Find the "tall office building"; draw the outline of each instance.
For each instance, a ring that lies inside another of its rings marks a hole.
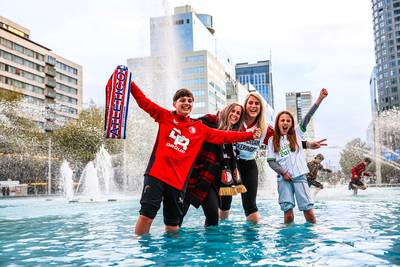
[[[399,85],[400,72],[400,0],[372,0],[373,26],[374,31],[375,51],[377,74],[377,102],[379,111],[388,110],[394,107],[400,107],[400,83]]]
[[[22,109],[27,111],[22,115],[31,118],[43,129],[50,130],[58,125],[61,125],[71,118],[76,119],[82,107],[82,67],[77,64],[54,53],[48,48],[30,39],[30,30],[11,21],[1,16],[0,17],[0,90],[7,90],[16,92],[22,94]]]
[[[128,59],[128,66],[133,72],[133,78],[137,80],[148,95],[157,98],[164,105],[168,107],[172,101],[172,94],[180,87],[189,88],[194,94],[195,102],[192,114],[196,116],[215,112],[225,106],[227,102],[227,85],[234,75],[234,67],[229,58],[217,46],[212,16],[205,14],[198,14],[191,6],[175,7],[173,15],[151,18],[150,23],[151,57],[134,58]],[[158,95],[154,95],[156,91]]]
[[[394,126],[390,123],[386,123],[387,118],[395,121],[398,117],[398,112],[397,110],[400,106],[400,0],[372,0],[372,9],[375,49],[376,69],[371,77],[370,87],[376,87],[376,91],[372,94],[376,101],[372,100],[378,113],[372,115],[376,120],[372,128],[374,129],[373,148],[378,154],[380,150],[383,157],[388,160],[394,160],[400,156],[400,143],[398,127]],[[396,150],[396,157],[391,157]]]
[[[155,99],[163,106],[167,107],[171,106],[173,93],[179,88],[183,87],[188,88],[192,91],[195,99],[194,105],[192,113],[194,116],[209,113],[213,113],[226,105],[226,84],[227,76],[222,65],[214,55],[207,51],[203,50],[199,51],[188,52],[179,54],[179,63],[176,67],[175,71],[178,78],[175,82],[168,82],[169,76],[165,67],[165,57],[154,57],[133,58],[127,60],[128,67],[132,70],[133,78],[143,89],[150,98]],[[165,88],[167,84],[169,86],[175,83],[174,88]]]
[[[271,67],[271,63],[269,59],[264,61],[259,61],[255,64],[243,63],[236,64],[235,68],[236,74],[236,78],[240,83],[245,84],[251,83],[256,89],[264,98],[271,107],[274,108],[274,102],[273,89]]]
[[[302,121],[307,113],[311,107],[313,103],[312,95],[310,91],[304,91],[302,92],[290,92],[286,93],[286,109],[293,114],[295,121],[295,125]],[[315,135],[313,119],[311,119],[308,125],[305,133],[303,139],[306,140],[315,140]],[[309,161],[313,159],[313,153],[309,150],[305,150],[306,159]]]

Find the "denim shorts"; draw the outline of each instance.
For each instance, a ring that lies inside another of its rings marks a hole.
[[[278,176],[278,184],[279,202],[281,210],[285,212],[295,207],[295,198],[300,211],[306,211],[312,209],[314,204],[314,201],[307,182],[306,175],[302,175],[291,179],[291,181],[286,181],[282,176]]]

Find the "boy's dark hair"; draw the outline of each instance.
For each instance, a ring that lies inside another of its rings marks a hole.
[[[324,156],[322,154],[318,154],[314,157],[317,158],[319,158],[322,162],[324,160]]]
[[[371,162],[371,159],[367,157],[363,159],[365,160],[364,161],[368,164],[372,163]]]
[[[177,101],[180,97],[191,97],[194,101],[194,98],[192,92],[188,89],[184,88],[180,88],[182,89],[177,90],[173,97],[173,102]]]

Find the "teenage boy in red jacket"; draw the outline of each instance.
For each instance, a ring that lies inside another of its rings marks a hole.
[[[182,208],[184,196],[185,186],[192,165],[203,142],[206,141],[210,143],[220,144],[251,140],[260,137],[260,130],[257,129],[253,132],[241,132],[223,131],[210,128],[206,126],[199,120],[190,119],[189,115],[193,107],[194,97],[190,90],[183,88],[178,90],[173,97],[173,105],[176,111],[169,111],[161,107],[153,102],[145,96],[136,84],[132,81],[131,86],[131,93],[135,99],[140,108],[149,114],[159,125],[157,137],[145,174],[142,194],[140,202],[141,206],[139,218],[136,223],[135,232],[138,235],[149,233],[151,225],[163,201],[163,208],[164,222],[166,231],[175,231],[179,229],[180,218],[182,213]]]
[[[351,173],[352,173],[351,180],[349,184],[349,190],[356,189],[360,189],[364,190],[369,186],[362,181],[362,177],[365,176],[371,176],[371,174],[365,171],[368,166],[371,162],[371,158],[366,157],[360,162],[352,168]]]

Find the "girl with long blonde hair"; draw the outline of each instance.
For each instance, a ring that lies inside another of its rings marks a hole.
[[[245,99],[244,108],[244,118],[240,128],[241,131],[252,131],[256,128],[261,129],[261,137],[250,142],[240,142],[235,144],[235,151],[238,158],[238,169],[244,186],[246,187],[247,191],[241,195],[242,199],[242,204],[245,214],[247,220],[257,224],[260,217],[258,212],[258,208],[256,203],[256,199],[258,187],[258,168],[255,159],[258,151],[263,144],[266,145],[273,132],[273,128],[267,124],[265,117],[266,107],[262,96],[255,92],[250,92]],[[224,219],[228,217],[230,208],[231,207],[232,197],[224,197],[221,201],[220,219]]]

